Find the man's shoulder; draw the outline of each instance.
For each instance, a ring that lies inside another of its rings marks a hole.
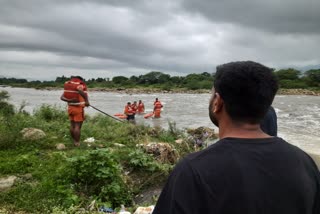
[[[246,158],[246,156],[252,154],[256,154],[265,155],[265,153],[271,154],[270,152],[276,155],[281,153],[286,155],[293,156],[297,156],[304,157],[308,156],[304,151],[297,147],[287,142],[281,138],[277,137],[271,137],[273,138],[257,139],[226,138],[218,141],[207,148],[197,152],[189,154],[185,159],[193,165],[202,164],[209,161],[213,165],[217,164],[221,165],[223,161],[226,164],[228,164],[232,158]]]
[[[213,158],[215,157],[224,156],[226,152],[228,152],[229,145],[228,144],[226,140],[222,139],[223,140],[219,140],[206,148],[200,151],[189,154],[186,158],[187,160],[192,162],[197,161],[198,161],[207,157]]]

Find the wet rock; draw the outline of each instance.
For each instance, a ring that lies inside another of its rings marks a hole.
[[[3,191],[4,191],[11,188],[14,184],[17,178],[16,176],[10,176],[6,177],[0,178],[0,192]]]
[[[179,139],[175,140],[175,143],[180,144],[183,142],[183,139]]]
[[[152,204],[156,203],[157,200],[160,195],[163,188],[163,186],[159,185],[155,186],[152,186],[143,191],[139,194],[135,196],[134,200],[135,204]]]
[[[45,132],[40,129],[34,128],[25,128],[20,132],[23,136],[23,139],[28,140],[38,140],[43,138],[47,136],[46,135]]]
[[[56,149],[59,150],[65,150],[66,148],[66,146],[64,144],[60,143],[56,145]]]

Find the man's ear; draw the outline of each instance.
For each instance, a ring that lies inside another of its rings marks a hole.
[[[224,103],[219,93],[215,93],[214,95],[213,106],[213,112],[216,113],[220,112],[222,109]]]

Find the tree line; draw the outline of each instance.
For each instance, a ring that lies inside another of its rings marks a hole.
[[[131,88],[155,88],[164,90],[181,89],[193,90],[202,89],[211,89],[215,74],[206,72],[189,74],[185,76],[171,76],[162,72],[156,71],[152,71],[143,75],[127,77],[123,76],[116,76],[111,79],[109,78],[100,78],[102,77],[87,79],[86,82],[89,88],[113,88],[117,89],[122,88],[122,89]],[[320,69],[313,69],[303,72],[292,68],[287,69],[273,70],[279,82],[280,88],[290,89],[294,88],[313,89],[320,90]],[[55,87],[63,87],[64,82],[70,79],[70,77],[62,76],[52,81],[29,81],[25,79],[9,78],[0,78],[0,85],[7,85],[19,87],[30,87],[34,88]]]

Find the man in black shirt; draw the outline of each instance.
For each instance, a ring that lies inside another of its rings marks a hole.
[[[280,138],[271,136],[263,132],[260,127],[260,123],[271,105],[278,88],[277,82],[270,68],[254,62],[247,61],[245,62],[234,62],[218,66],[214,83],[213,94],[209,106],[209,116],[213,123],[219,127],[219,141],[204,150],[191,154],[179,162],[171,174],[158,200],[153,214],[195,214],[199,213],[238,214],[320,214],[320,174],[313,160],[303,151]]]
[[[273,107],[271,105],[268,111],[260,124],[262,131],[266,133],[271,136],[277,136],[277,116],[275,111]]]

